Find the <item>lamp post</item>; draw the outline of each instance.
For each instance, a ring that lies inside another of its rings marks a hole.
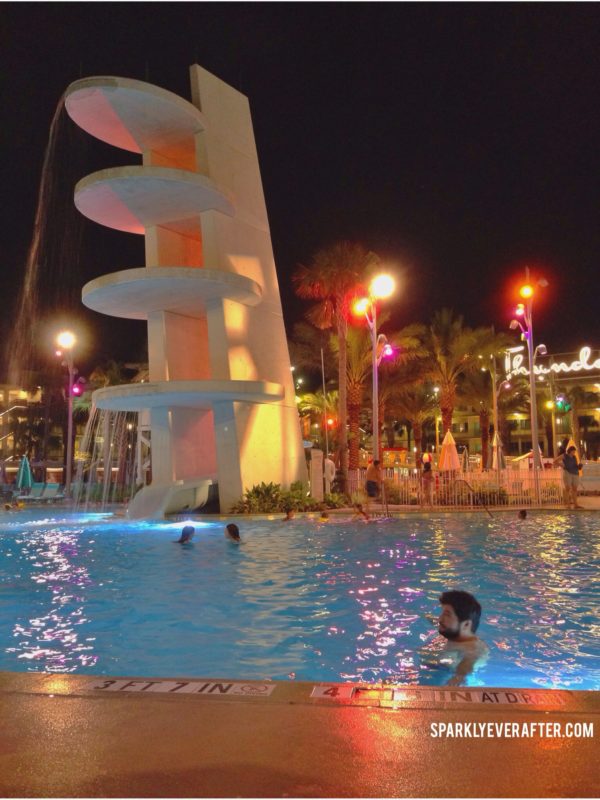
[[[76,341],[76,336],[70,331],[66,330],[59,333],[55,340],[61,349],[56,355],[64,356],[69,378],[68,389],[68,421],[67,444],[65,494],[69,498],[71,489],[72,473],[73,441],[73,390],[75,371],[73,360],[73,351]]]
[[[361,298],[356,301],[353,308],[355,314],[364,315],[371,335],[372,355],[372,380],[373,408],[372,412],[373,426],[372,448],[373,456],[373,461],[379,460],[379,419],[378,396],[378,367],[383,356],[391,354],[391,346],[387,343],[387,339],[383,334],[377,335],[377,300],[390,297],[395,289],[395,280],[388,274],[381,274],[376,276],[371,280],[368,297]]]
[[[528,355],[529,369],[530,409],[530,420],[532,440],[532,454],[536,485],[536,495],[539,502],[539,491],[538,472],[542,467],[539,449],[539,438],[535,380],[535,359],[538,353],[545,354],[546,348],[542,345],[534,351],[533,342],[533,330],[532,317],[534,288],[529,282],[529,268],[526,267],[526,283],[520,288],[519,293],[525,302],[518,304],[515,314],[523,319],[523,324],[517,319],[513,319],[510,324],[512,331],[520,327],[522,334],[522,338],[526,343]],[[536,282],[541,288],[549,285],[545,279],[541,279]]]
[[[526,301],[517,305],[516,315],[523,318],[524,325],[517,319],[513,319],[510,324],[510,328],[514,330],[520,328],[527,347],[529,367],[530,411],[533,458],[535,470],[542,467],[539,450],[539,439],[535,379],[535,360],[538,353],[543,355],[547,352],[545,346],[541,345],[534,350],[533,343],[533,335],[532,312],[534,288],[527,282],[519,291],[521,297]],[[540,279],[537,284],[542,287],[547,285],[547,281]],[[529,268],[526,272],[526,279],[529,280]]]

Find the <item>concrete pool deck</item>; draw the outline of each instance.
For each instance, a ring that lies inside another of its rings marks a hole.
[[[361,688],[355,685],[185,679],[138,679],[56,674],[0,672],[0,794],[4,797],[590,797],[598,794],[598,733],[600,729],[600,693],[535,690],[431,687]],[[561,738],[546,735],[527,738],[433,738],[431,724],[448,723],[516,723],[520,731],[529,723],[556,723],[564,735],[568,723],[594,724],[594,738]]]

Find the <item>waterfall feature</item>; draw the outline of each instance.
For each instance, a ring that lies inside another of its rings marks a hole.
[[[9,383],[16,386],[24,385],[27,373],[36,367],[36,326],[46,309],[68,310],[79,307],[77,276],[83,228],[82,217],[74,212],[72,198],[73,175],[80,172],[87,147],[84,139],[64,112],[64,95],[58,103],[51,122],[48,141],[44,156],[31,241],[23,271],[23,282],[13,315],[14,322],[7,336],[4,355]]]
[[[134,412],[111,411],[92,407],[81,446],[73,489],[76,506],[84,511],[92,507],[104,510],[109,504],[127,501],[132,497],[138,487],[145,482],[145,470],[149,461],[149,443],[142,427],[138,426],[138,414]]]

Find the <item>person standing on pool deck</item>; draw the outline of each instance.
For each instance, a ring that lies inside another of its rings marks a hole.
[[[477,665],[484,662],[489,652],[487,645],[475,634],[479,624],[482,609],[475,597],[467,592],[459,590],[450,590],[442,593],[439,598],[442,610],[438,620],[438,633],[448,640],[440,658],[442,664],[454,667],[454,674],[446,685],[462,685],[467,677]]]
[[[382,479],[379,460],[374,460],[367,469],[365,479],[365,488],[367,496],[366,511],[368,512],[370,499],[376,499],[379,493]]]
[[[432,506],[433,502],[433,491],[434,475],[433,475],[431,462],[428,461],[423,464],[423,470],[421,478],[422,490],[422,505],[427,506]]]
[[[563,481],[565,496],[565,500],[567,508],[573,507],[574,508],[581,508],[577,503],[577,494],[579,483],[579,472],[582,468],[581,463],[578,463],[576,455],[576,447],[572,445],[567,450],[556,458],[553,463],[555,465],[560,464],[563,470]]]

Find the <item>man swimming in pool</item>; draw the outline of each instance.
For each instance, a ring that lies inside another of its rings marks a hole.
[[[453,590],[442,593],[439,599],[442,610],[438,620],[438,633],[448,640],[440,656],[440,663],[454,668],[454,673],[446,685],[462,685],[475,668],[486,661],[489,651],[487,645],[475,634],[479,624],[482,609],[475,597],[467,592],[458,590]]]

